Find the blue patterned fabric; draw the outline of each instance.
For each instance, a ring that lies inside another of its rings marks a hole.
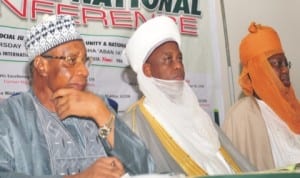
[[[152,158],[148,151],[138,137],[133,134],[127,126],[117,118],[115,124],[115,146],[112,150],[104,139],[102,141],[98,135],[98,127],[92,120],[73,117],[68,118],[62,121],[58,118],[56,114],[48,111],[44,106],[40,104],[31,91],[8,98],[0,104],[0,177],[7,177],[22,178],[27,176],[38,177],[48,175],[54,178],[77,173],[83,171],[93,163],[98,158],[109,155],[117,156],[123,162],[124,166],[129,173],[134,174],[151,173],[154,168]]]

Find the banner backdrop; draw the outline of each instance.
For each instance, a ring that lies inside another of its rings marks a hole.
[[[0,6],[0,100],[7,98],[15,93],[28,90],[29,84],[28,75],[26,71],[28,61],[26,52],[23,43],[25,31],[41,19],[44,14],[68,14],[74,17],[78,25],[78,28],[84,39],[88,50],[88,56],[93,57],[94,61],[92,65],[89,69],[90,74],[88,80],[88,89],[99,94],[105,95],[117,101],[119,105],[119,112],[122,113],[141,96],[138,90],[134,72],[128,67],[128,63],[121,58],[121,54],[126,45],[128,39],[134,30],[146,20],[162,14],[168,15],[177,23],[182,37],[183,51],[183,57],[186,74],[186,79],[195,92],[198,97],[200,105],[210,114],[214,116],[213,111],[219,110],[222,117],[223,99],[221,94],[220,77],[220,61],[217,36],[218,31],[216,28],[216,7],[215,0],[132,0],[128,1],[124,0],[2,0]]]

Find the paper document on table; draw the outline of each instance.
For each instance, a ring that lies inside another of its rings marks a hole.
[[[147,174],[139,175],[131,176],[127,173],[120,178],[186,178],[186,176],[182,174]]]

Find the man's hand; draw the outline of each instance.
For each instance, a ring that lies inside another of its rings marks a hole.
[[[97,161],[88,168],[80,173],[76,174],[77,175],[66,176],[63,178],[119,178],[123,175],[125,174],[124,168],[122,164],[117,158],[111,157],[102,157],[104,158],[99,158]]]
[[[81,91],[74,89],[60,89],[54,93],[53,98],[57,114],[61,119],[64,119],[69,116],[73,115],[81,117],[88,117],[93,119],[99,124],[97,125],[102,125],[106,122],[109,117],[110,119],[110,111],[103,100],[94,94],[90,92],[85,91]]]
[[[105,125],[111,117],[111,112],[106,105],[106,104],[101,98],[90,92],[86,91],[82,91],[70,88],[66,89],[58,89],[54,94],[52,98],[55,105],[56,113],[61,119],[65,119],[69,116],[76,116],[90,118],[94,120],[98,125],[99,127]],[[114,123],[112,127],[111,134],[107,138],[109,143],[113,148],[114,144]]]

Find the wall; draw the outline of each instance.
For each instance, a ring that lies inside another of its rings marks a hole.
[[[228,83],[224,85],[225,106],[225,110],[228,110],[233,101],[236,101],[241,93],[241,90],[238,84],[238,77],[240,72],[238,52],[240,41],[247,33],[248,27],[251,21],[271,26],[279,33],[284,50],[288,60],[292,62],[292,67],[290,71],[290,76],[298,98],[300,98],[300,83],[298,78],[300,71],[296,70],[299,65],[300,67],[300,55],[298,47],[300,40],[300,25],[299,21],[300,13],[299,9],[300,5],[300,0],[224,0],[224,11],[226,23],[225,33],[227,29],[228,41],[227,47],[229,52],[226,57],[226,48],[223,47],[223,56],[224,60],[230,59],[232,67],[226,67],[226,63],[222,65],[224,67],[222,72],[224,73],[223,78]],[[219,0],[219,8],[221,9],[222,0]],[[221,39],[221,40],[225,45],[227,40]],[[221,14],[219,14],[220,22],[223,23],[221,20]],[[224,35],[224,30],[219,33]]]
[[[128,66],[128,61],[121,56],[122,52],[131,33],[141,24],[145,21],[155,16],[164,14],[173,18],[176,22],[180,31],[182,39],[182,51],[184,55],[184,61],[186,72],[186,80],[194,91],[198,99],[200,105],[211,115],[218,113],[222,119],[224,114],[222,87],[220,81],[221,63],[220,65],[219,44],[216,40],[225,36],[216,37],[219,29],[223,30],[223,27],[215,27],[219,24],[215,20],[219,11],[215,8],[218,0],[191,0],[185,1],[179,0],[169,1],[171,4],[166,1],[145,1],[139,0],[137,4],[132,1],[100,1],[95,0],[91,1],[61,0],[45,0],[41,1],[31,0],[0,0],[0,102],[13,94],[28,90],[29,84],[28,80],[29,76],[25,71],[28,60],[23,40],[26,30],[38,21],[40,21],[45,13],[54,14],[70,14],[75,18],[78,25],[78,30],[82,35],[88,50],[87,55],[95,60],[89,68],[88,89],[98,94],[105,95],[117,101],[119,105],[119,113],[124,113],[129,106],[139,98],[139,94],[136,79],[136,75]],[[158,7],[162,7],[160,11]]]
[[[300,99],[300,85],[297,81],[297,75],[296,66],[300,66],[299,55],[296,43],[300,41],[300,37],[297,33],[300,29],[298,21],[299,14],[298,9],[300,4],[300,0],[188,0],[189,4],[194,4],[202,12],[201,17],[195,16],[197,24],[198,35],[194,37],[183,35],[183,44],[189,44],[182,46],[184,54],[188,81],[195,91],[201,104],[210,114],[217,109],[219,113],[221,123],[225,115],[224,114],[237,99],[241,92],[237,82],[240,71],[239,64],[238,50],[240,41],[247,32],[248,25],[254,20],[258,23],[274,26],[280,35],[288,59],[292,61],[291,78],[298,96]],[[126,91],[127,87],[114,86],[112,80],[119,84],[119,79],[124,79],[118,76],[123,68],[118,62],[118,55],[112,56],[105,54],[99,53],[99,56],[104,57],[102,62],[98,61],[92,66],[89,81],[89,86],[94,86],[95,90],[99,88],[99,93],[107,95],[115,99],[120,103],[130,103],[136,100],[135,95],[128,94],[132,90]],[[30,17],[30,9],[32,0],[2,0],[0,3],[0,33],[13,33],[22,34],[26,28],[30,27],[34,21]],[[25,79],[19,77],[23,77],[23,65],[27,62],[26,57],[22,58],[12,58],[1,55],[1,51],[11,50],[10,48],[6,48],[0,45],[0,100],[8,97],[17,90],[27,90],[27,84]],[[122,42],[133,32],[133,29],[113,28],[104,28],[101,21],[90,21],[87,26],[81,26],[80,30],[87,38],[99,41],[108,41],[112,39],[115,41]],[[53,12],[57,4],[69,4],[76,9],[74,13],[80,17],[82,7],[96,8],[89,5],[81,4],[71,4],[72,0],[61,0],[59,1],[45,0],[37,2],[40,4],[46,2],[54,5],[42,7]],[[26,18],[21,18],[12,12],[12,8],[6,7],[9,1],[19,9],[25,8],[27,14]],[[151,14],[156,12],[148,11],[142,7],[132,11],[138,11],[145,12],[149,18]],[[89,45],[98,57],[98,48],[103,48],[99,45]],[[19,40],[12,41],[9,39],[5,39],[0,38],[2,43],[6,41],[11,43],[24,44]],[[107,8],[105,7],[101,9],[108,14],[114,8]],[[107,72],[108,69],[112,71],[113,75]],[[224,4],[224,9],[222,9],[222,1]],[[181,1],[181,0],[173,1],[173,3]],[[114,60],[103,60],[110,58]],[[119,12],[125,9],[118,9]],[[128,13],[127,17],[132,17]],[[116,52],[121,52],[119,48]],[[233,64],[228,67],[228,63]],[[42,12],[37,14],[41,16]],[[8,74],[12,76],[7,78]]]

